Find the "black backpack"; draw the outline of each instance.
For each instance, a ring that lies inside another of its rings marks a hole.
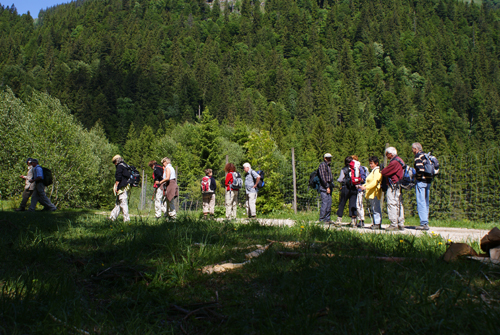
[[[257,170],[257,173],[260,177],[259,183],[257,184],[257,188],[263,188],[265,186],[264,177],[264,172],[263,170],[259,170],[258,172]],[[254,177],[254,184],[256,180]]]
[[[42,166],[43,176],[44,176],[43,180],[43,184],[44,186],[48,186],[52,184],[53,182],[53,178],[51,170],[47,168],[43,167]]]
[[[316,169],[310,174],[309,183],[308,185],[310,189],[318,190],[320,185],[319,173],[318,169]]]
[[[133,166],[130,166],[123,162],[122,163],[128,172],[129,174],[129,176],[124,176],[128,178],[128,183],[129,184],[133,187],[139,187],[141,178],[139,171]]]

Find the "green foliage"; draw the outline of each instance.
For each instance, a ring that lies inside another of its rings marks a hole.
[[[208,109],[205,109],[202,115],[201,123],[199,126],[199,144],[200,166],[202,170],[207,169],[217,170],[221,163],[220,142],[219,133],[220,135],[219,125],[216,119],[213,118]]]
[[[74,207],[98,207],[111,201],[112,193],[111,189],[112,185],[113,166],[110,161],[116,149],[108,141],[101,126],[97,124],[90,130],[84,129],[58,100],[42,93],[34,92],[24,104],[20,99],[16,98],[10,88],[0,92],[0,146],[4,149],[0,151],[0,166],[2,170],[0,191],[4,196],[18,194],[24,189],[24,182],[18,176],[26,173],[26,158],[30,157],[37,158],[41,166],[51,169],[54,177],[54,184],[47,189],[47,193],[55,204],[61,207],[69,206]]]

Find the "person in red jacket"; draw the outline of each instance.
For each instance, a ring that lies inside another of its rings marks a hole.
[[[236,175],[237,178],[240,175],[236,171],[235,165],[233,163],[229,163],[225,165],[226,178],[225,179],[225,185],[226,191],[225,196],[226,218],[227,220],[236,219],[237,209],[237,203],[239,191],[239,188],[233,186],[233,182]]]
[[[387,209],[390,225],[386,230],[390,231],[397,230],[404,230],[404,210],[401,195],[401,188],[398,182],[403,178],[404,172],[403,167],[405,164],[403,160],[397,155],[397,151],[394,147],[390,147],[385,150],[386,157],[391,161],[381,172],[382,176],[386,179],[386,183],[388,186],[386,193],[387,197]]]

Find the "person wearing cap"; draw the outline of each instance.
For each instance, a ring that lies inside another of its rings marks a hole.
[[[319,220],[327,223],[331,223],[331,219],[332,191],[333,186],[332,183],[333,182],[332,173],[329,165],[330,165],[333,156],[329,153],[325,153],[323,162],[321,162],[318,168],[318,174],[320,182],[320,186],[318,192],[320,193],[321,201],[321,206],[320,211]]]
[[[110,215],[109,220],[115,221],[118,217],[121,211],[123,212],[124,222],[130,221],[128,205],[128,192],[130,188],[129,181],[130,173],[123,159],[120,155],[115,155],[112,159],[113,164],[116,166],[115,179],[115,183],[113,189],[116,197],[115,202],[115,206]]]
[[[37,202],[44,206],[44,210],[55,211],[57,210],[56,206],[50,201],[45,192],[45,186],[43,183],[44,176],[42,167],[38,163],[37,159],[32,159],[31,161],[33,177],[29,181],[35,185],[31,198],[31,203],[28,211],[35,211]]]
[[[24,190],[22,194],[22,200],[19,208],[15,209],[15,211],[25,211],[26,206],[29,199],[32,195],[36,185],[36,184],[29,181],[33,179],[33,175],[31,162],[32,158],[28,158],[26,162],[27,166],[28,166],[28,170],[26,176],[22,175],[19,177],[25,180],[25,185]]]

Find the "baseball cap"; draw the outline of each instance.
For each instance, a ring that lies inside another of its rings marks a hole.
[[[332,155],[329,153],[325,153],[324,156],[324,158],[332,158]]]

